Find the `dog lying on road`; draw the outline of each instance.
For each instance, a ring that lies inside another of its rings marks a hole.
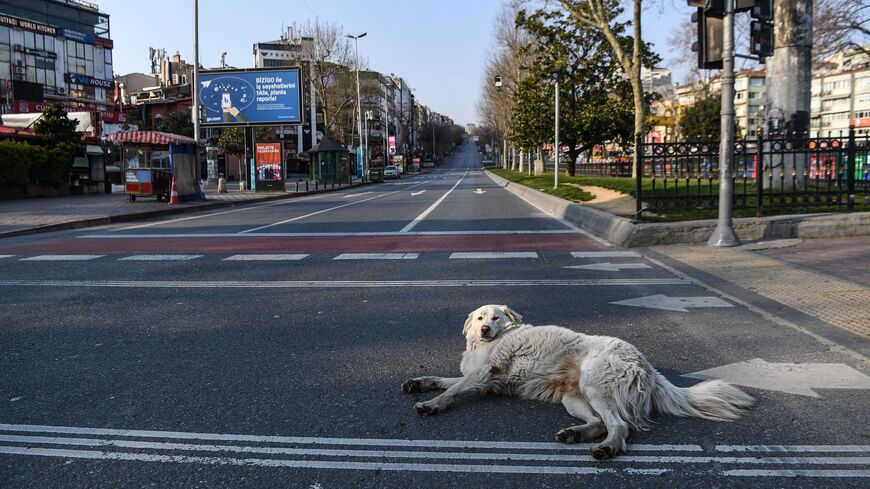
[[[522,398],[562,403],[570,415],[583,420],[584,424],[566,428],[556,433],[556,440],[563,443],[573,443],[591,440],[606,433],[606,439],[591,448],[591,455],[598,460],[611,458],[623,449],[630,428],[641,430],[648,429],[652,412],[722,421],[734,421],[754,403],[751,397],[733,386],[717,380],[703,382],[687,389],[674,386],[652,366],[633,345],[613,337],[586,335],[556,326],[533,326],[521,323],[523,317],[504,305],[485,305],[470,313],[462,331],[468,343],[459,367],[464,377],[448,378],[427,376],[409,380],[401,386],[405,393],[419,393],[437,389],[447,389],[432,400],[416,403],[416,411],[422,415],[433,415],[443,411],[459,396],[474,393],[492,393],[516,395]]]

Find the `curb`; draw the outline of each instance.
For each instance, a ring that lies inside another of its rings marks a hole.
[[[315,194],[327,193],[349,188],[372,185],[372,182],[361,182],[342,187],[287,194],[266,196],[240,201],[214,201],[194,205],[187,207],[170,207],[165,209],[114,215],[33,227],[0,233],[0,239],[63,230],[78,229],[110,224],[135,221],[164,216],[191,213],[205,210],[216,209],[302,197]]]
[[[705,244],[716,227],[717,220],[706,220],[660,223],[635,223],[629,219],[617,216],[580,204],[570,202],[504,179],[486,170],[487,176],[500,186],[551,215],[569,222],[618,246],[626,248],[674,244]],[[810,214],[733,219],[734,230],[741,241],[800,238],[842,237],[870,235],[870,212]]]

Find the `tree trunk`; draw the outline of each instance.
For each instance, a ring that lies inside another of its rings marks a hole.
[[[630,74],[635,110],[635,142],[639,139],[640,135],[644,135],[645,109],[644,105],[643,88],[641,78],[641,69],[642,63],[640,58],[642,37],[641,36],[641,0],[635,0],[634,5],[634,17],[633,22],[634,32],[633,47],[632,70]],[[641,156],[640,147],[635,147],[633,158],[632,176],[636,178],[636,173]]]

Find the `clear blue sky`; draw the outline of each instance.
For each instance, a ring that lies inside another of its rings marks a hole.
[[[385,73],[394,73],[406,79],[421,102],[463,124],[477,121],[476,102],[480,92],[484,62],[491,45],[491,25],[500,5],[500,0],[235,0],[200,0],[200,59],[206,67],[218,66],[221,52],[227,52],[227,63],[241,68],[252,67],[252,43],[273,40],[280,37],[282,25],[301,24],[315,18],[337,23],[348,33],[369,33],[359,43],[360,57],[368,59],[370,68]],[[150,68],[147,47],[164,48],[170,56],[178,50],[185,60],[192,60],[193,0],[151,0],[145,3],[128,0],[95,0],[111,19],[111,36],[114,41],[114,73],[147,72]],[[661,0],[646,10],[644,16],[645,40],[654,42],[664,59],[668,61],[666,41],[670,31],[691,11],[682,0]]]

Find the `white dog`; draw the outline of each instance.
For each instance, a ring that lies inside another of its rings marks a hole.
[[[733,386],[718,380],[703,382],[689,388],[676,387],[657,371],[633,345],[613,337],[586,335],[556,326],[535,327],[521,323],[522,317],[505,305],[485,305],[469,314],[462,331],[468,343],[460,365],[463,378],[421,377],[409,380],[401,386],[405,393],[417,393],[437,389],[447,390],[430,401],[416,403],[416,411],[422,415],[433,415],[445,410],[457,396],[473,393],[513,394],[523,398],[562,403],[571,415],[585,422],[556,432],[556,440],[565,444],[587,441],[606,433],[606,438],[590,450],[593,457],[600,460],[611,458],[623,449],[630,428],[642,430],[648,428],[652,411],[679,416],[689,416],[721,421],[738,420],[742,411],[752,406],[753,398]]]

